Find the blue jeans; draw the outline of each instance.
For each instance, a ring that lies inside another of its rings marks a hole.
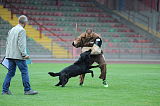
[[[28,91],[31,90],[29,81],[28,68],[26,62],[26,60],[22,60],[12,59],[8,59],[9,61],[9,70],[5,78],[3,85],[3,91],[1,92],[6,92],[10,89],[9,88],[11,80],[14,76],[16,71],[16,66],[18,66],[18,67],[21,72],[22,79],[24,88],[24,91]]]

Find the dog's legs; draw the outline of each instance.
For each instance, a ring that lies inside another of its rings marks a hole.
[[[62,85],[61,79],[61,75],[59,78],[59,82],[54,86],[58,86]]]
[[[68,81],[69,78],[68,77],[66,73],[62,73],[60,77],[61,86],[64,87]]]
[[[96,68],[100,66],[98,65],[94,66],[89,66],[89,69],[94,68]]]
[[[80,75],[80,85],[83,85],[84,80],[85,76],[85,74],[81,74],[83,75]]]
[[[86,73],[91,73],[91,76],[94,77],[94,74],[92,70],[87,70]]]
[[[67,83],[69,79],[68,78],[64,78],[62,83],[62,87],[64,87]]]
[[[80,85],[82,86],[84,82],[85,74],[81,74],[83,75],[80,75]],[[91,76],[94,77],[94,74],[92,70],[87,70],[86,73],[91,73]]]
[[[58,83],[54,86],[60,86],[61,84],[60,80],[59,83]]]

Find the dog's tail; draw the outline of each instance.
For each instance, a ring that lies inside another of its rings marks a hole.
[[[54,77],[59,76],[60,76],[60,73],[58,73],[48,72],[49,75]]]

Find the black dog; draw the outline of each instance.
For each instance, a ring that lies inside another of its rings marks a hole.
[[[94,75],[92,70],[89,69],[99,67],[99,65],[95,66],[89,66],[90,56],[91,50],[88,51],[87,51],[83,53],[80,54],[80,58],[73,64],[63,69],[61,72],[57,73],[50,72],[48,73],[49,75],[54,77],[59,76],[59,80],[60,80],[58,84],[54,85],[56,86],[60,86],[64,87],[68,81],[70,79],[68,78],[75,77],[82,74],[91,73],[92,78]]]

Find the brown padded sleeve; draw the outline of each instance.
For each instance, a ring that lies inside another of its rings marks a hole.
[[[84,46],[83,45],[82,42],[83,44],[82,39],[84,36],[85,38],[85,33],[82,33],[79,37],[75,39],[73,43],[74,43],[73,46],[77,48],[80,47]]]

